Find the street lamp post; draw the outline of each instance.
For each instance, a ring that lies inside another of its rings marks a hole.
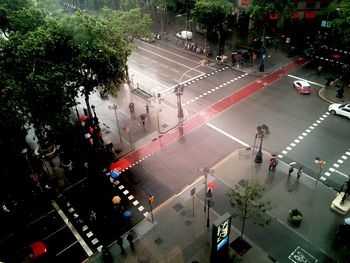
[[[189,69],[183,73],[178,81],[176,86],[174,90],[175,95],[176,93],[177,98],[178,116],[179,121],[178,122],[180,126],[181,126],[184,120],[184,114],[181,100],[181,96],[183,95],[184,90],[184,86],[181,82],[184,76],[189,72],[194,70],[199,67],[204,66],[204,61],[200,61],[202,62],[198,65],[194,67]]]
[[[91,108],[94,114],[94,118],[98,118],[97,117],[95,110],[95,106],[93,105],[91,105]]]
[[[318,157],[315,157],[315,163],[319,165],[319,173],[315,184],[316,186],[321,176],[322,171],[324,168],[326,164],[326,161],[322,160]]]
[[[263,157],[262,148],[263,139],[270,134],[269,127],[267,125],[263,124],[263,125],[257,127],[257,137],[260,138],[260,144],[259,149],[256,155],[255,160],[256,163],[262,163],[263,159],[261,158]]]
[[[157,113],[156,111],[157,121],[157,125],[158,133],[158,137],[160,137],[160,117],[161,109],[158,109]]]
[[[207,204],[208,208],[207,215],[207,223],[206,225],[209,229],[210,223],[210,219],[209,214],[210,214],[209,212],[211,204],[212,190],[210,189],[208,189],[207,194],[208,201]]]
[[[109,106],[109,109],[113,109],[114,110],[117,124],[118,133],[120,140],[121,145],[122,143],[122,139],[120,131],[119,123],[118,119],[117,110],[119,107],[119,105],[113,104],[113,106]]]
[[[28,157],[28,151],[25,147],[21,152],[24,157],[26,160],[30,169],[31,173],[32,173],[30,177],[31,177],[36,184],[36,186],[41,190],[39,191],[43,192],[43,190],[39,181],[38,177],[35,172]]]
[[[175,88],[175,91],[174,91],[177,97],[177,101],[178,113],[179,124],[181,124],[183,123],[184,115],[181,99],[182,94],[183,96],[184,89],[184,85],[182,85],[178,84]]]
[[[210,169],[206,167],[204,168],[199,168],[198,171],[202,173],[203,173],[205,181],[204,184],[205,184],[205,188],[204,203],[204,211],[206,211],[207,198],[208,194],[207,196],[208,190],[208,185],[207,180],[208,174],[212,175],[214,174],[214,170]]]

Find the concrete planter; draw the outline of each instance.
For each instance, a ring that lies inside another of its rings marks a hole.
[[[288,211],[288,216],[289,222],[295,226],[299,226],[301,223],[303,215],[302,214],[298,209],[292,209]]]

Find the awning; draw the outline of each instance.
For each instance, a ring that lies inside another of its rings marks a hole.
[[[294,12],[286,15],[287,20],[288,19],[295,19],[296,20],[300,18],[299,13],[296,11]]]
[[[306,11],[304,14],[304,18],[307,19],[313,19],[317,16],[316,15],[314,11]]]
[[[272,13],[270,14],[269,15],[269,20],[278,20],[279,18],[279,14],[277,13]]]

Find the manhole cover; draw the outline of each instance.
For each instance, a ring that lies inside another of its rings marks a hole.
[[[186,216],[187,212],[184,210],[180,212],[181,217],[182,216]]]
[[[173,208],[176,209],[174,210],[178,212],[184,208],[180,203],[178,203],[173,206]]]
[[[167,128],[169,126],[166,124],[161,125],[162,128]]]
[[[160,244],[164,241],[160,238],[156,238],[158,239],[155,239],[155,243],[159,245]]]
[[[186,224],[187,226],[192,225],[192,221],[190,220],[186,220],[185,222],[185,226]]]
[[[245,187],[247,185],[247,181],[243,179],[241,180],[237,183],[243,187]]]

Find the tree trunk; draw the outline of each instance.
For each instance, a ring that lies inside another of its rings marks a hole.
[[[85,101],[89,117],[91,118],[93,117],[89,101],[89,93],[85,93]]]
[[[247,204],[245,204],[244,214],[242,222],[242,226],[240,239],[243,239],[243,235],[244,231],[246,218],[247,214]]]

